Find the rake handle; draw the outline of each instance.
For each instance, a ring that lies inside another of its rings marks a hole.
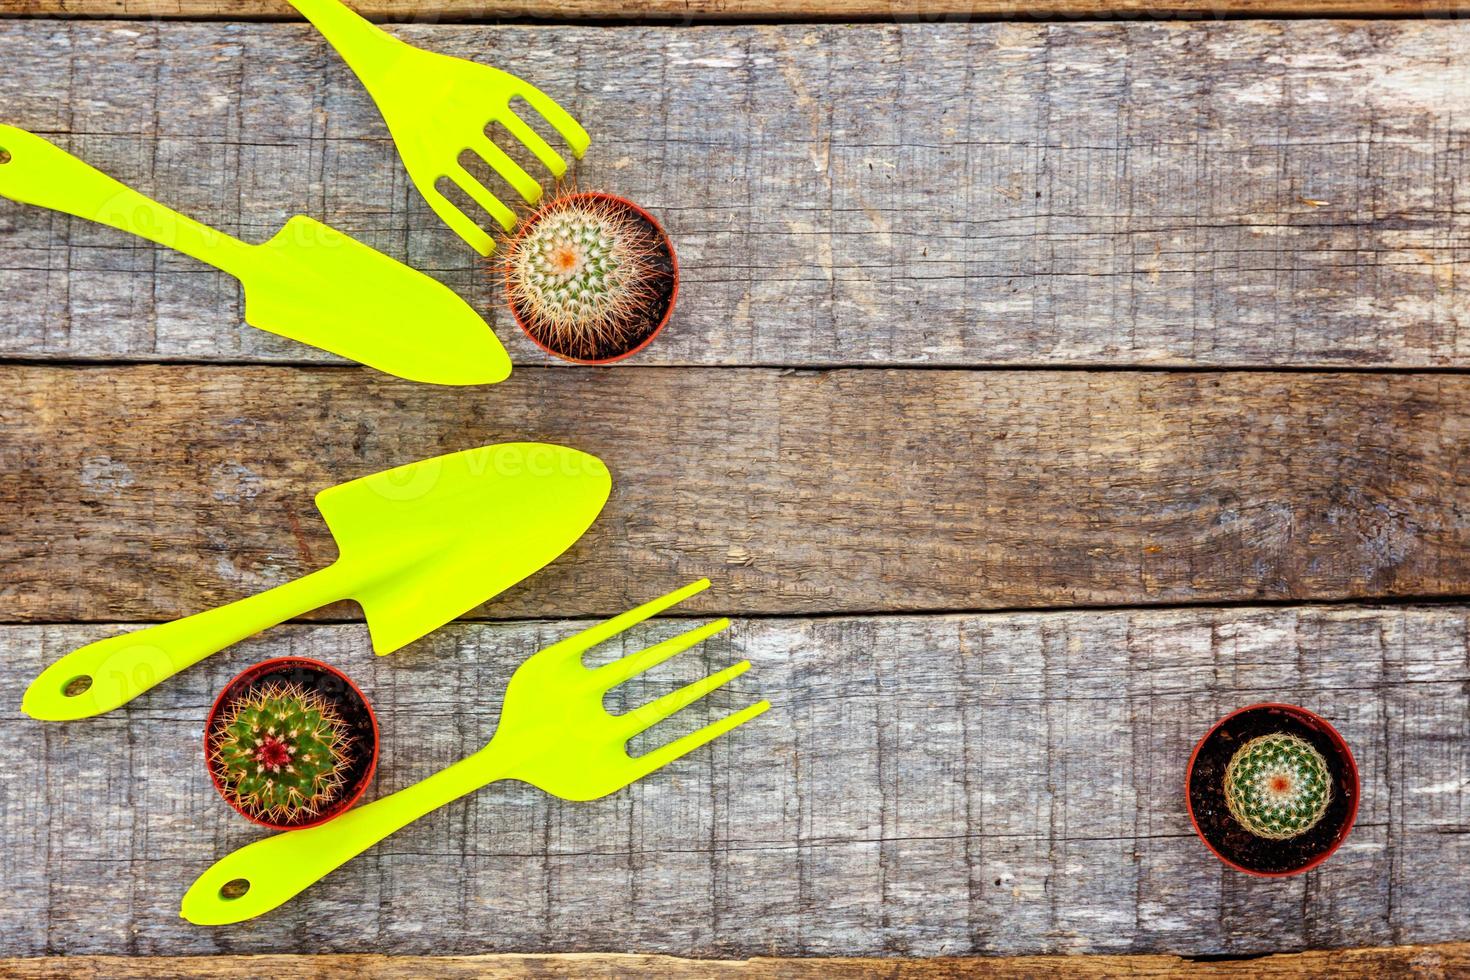
[[[388,70],[396,60],[401,42],[354,11],[339,0],[288,0],[292,5],[316,28],[365,84]]]
[[[493,741],[481,751],[395,793],[356,808],[324,824],[300,830],[283,832],[254,842],[223,857],[196,879],[182,899],[181,916],[196,925],[225,925],[250,919],[271,911],[391,834],[438,808],[504,777],[505,765],[496,759]],[[241,887],[245,890],[232,898],[228,886]]]
[[[15,127],[0,125],[0,182],[0,195],[25,203],[43,207],[113,227],[177,251],[237,276],[235,259],[248,255],[249,245],[165,207],[94,168],[41,137]]]

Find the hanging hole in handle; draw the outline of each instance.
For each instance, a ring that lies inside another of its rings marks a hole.
[[[63,688],[63,694],[67,697],[75,697],[83,694],[91,688],[94,679],[88,675],[81,675],[70,680]]]
[[[222,899],[229,900],[234,900],[244,896],[250,890],[250,882],[246,879],[238,878],[227,882],[220,887],[219,894]]]
[[[0,147],[0,165],[8,164],[12,159],[10,152],[3,147]]]

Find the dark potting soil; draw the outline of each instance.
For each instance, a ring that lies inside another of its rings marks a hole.
[[[249,672],[230,685],[225,694],[226,701],[266,684],[286,682],[320,694],[335,707],[350,734],[349,762],[337,800],[316,815],[302,815],[299,821],[274,823],[274,826],[288,827],[298,823],[315,823],[337,815],[348,807],[358,795],[358,791],[372,775],[375,762],[375,724],[369,707],[356,689],[335,674],[323,671],[307,661],[287,660],[260,671]]]
[[[1353,767],[1329,731],[1315,720],[1271,705],[1244,711],[1221,724],[1200,747],[1189,776],[1188,796],[1192,814],[1204,838],[1226,859],[1248,870],[1269,874],[1296,871],[1333,849],[1347,833],[1356,804]],[[1235,752],[1250,739],[1277,732],[1297,735],[1316,748],[1326,762],[1331,780],[1331,798],[1321,821],[1305,833],[1286,840],[1265,839],[1249,832],[1229,813],[1224,794],[1224,773]]]
[[[640,321],[645,325],[641,334],[625,345],[625,349],[609,351],[602,355],[603,358],[612,358],[637,348],[646,341],[664,322],[669,313],[676,287],[675,265],[666,237],[655,224],[633,209],[627,209],[629,215],[658,246],[650,260],[650,264],[657,270],[655,291],[640,313]]]

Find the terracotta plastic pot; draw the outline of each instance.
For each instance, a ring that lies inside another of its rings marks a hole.
[[[649,320],[656,325],[635,344],[627,349],[603,358],[587,359],[557,350],[543,342],[528,325],[525,312],[517,307],[509,286],[510,263],[506,263],[505,281],[508,304],[517,325],[536,346],[548,354],[573,363],[588,365],[607,365],[629,358],[646,348],[664,329],[671,317],[678,296],[680,276],[677,258],[671,240],[657,219],[637,204],[622,197],[602,192],[576,192],[557,199],[556,204],[580,200],[601,200],[622,208],[646,224],[649,231],[662,246],[662,253],[667,259],[665,288],[661,291],[657,305],[662,311]],[[523,222],[506,253],[513,254],[544,212],[544,208]]]
[[[1284,877],[1302,873],[1319,865],[1335,852],[1350,832],[1358,810],[1360,787],[1356,764],[1345,740],[1325,719],[1297,705],[1264,703],[1244,707],[1225,716],[1200,740],[1190,758],[1186,776],[1185,796],[1190,818],[1197,834],[1213,854],[1229,867],[1259,877]],[[1279,840],[1257,836],[1236,821],[1225,803],[1224,774],[1232,755],[1250,739],[1275,732],[1283,732],[1303,738],[1319,752],[1327,764],[1332,795],[1319,822],[1295,837]]]
[[[320,824],[330,820],[353,806],[366,790],[374,775],[379,749],[379,734],[376,718],[366,697],[345,674],[322,662],[302,657],[284,657],[261,662],[243,671],[228,683],[217,697],[207,717],[204,732],[205,765],[216,791],[237,812],[254,823],[274,829],[299,829]],[[210,738],[216,727],[220,713],[228,703],[244,695],[252,688],[274,682],[294,683],[326,698],[338,712],[350,734],[349,759],[342,786],[329,804],[315,815],[294,821],[280,822],[263,819],[246,812],[229,798],[211,761]]]

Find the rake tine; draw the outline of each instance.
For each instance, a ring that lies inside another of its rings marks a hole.
[[[765,712],[770,706],[769,701],[763,700],[661,747],[631,760],[637,774],[636,778],[641,778],[689,753]]]
[[[533,204],[539,200],[543,191],[541,185],[514,160],[506,154],[487,137],[482,136],[472,143],[470,149],[482,158],[489,167],[501,175],[508,183],[512,185],[526,203]]]
[[[712,583],[705,577],[594,626],[557,643],[542,653],[555,649],[579,657],[589,650],[614,636],[708,588]]]
[[[595,679],[607,690],[644,672],[662,662],[722,631],[730,625],[730,619],[723,618],[689,630],[599,668],[594,673]]]
[[[618,716],[617,720],[620,728],[630,738],[677,713],[747,671],[751,666],[748,660],[733,665],[654,700],[643,706]]]
[[[567,164],[563,157],[548,145],[544,139],[511,109],[507,109],[498,119],[515,138],[528,148],[555,177],[561,178],[567,170]]]
[[[584,128],[555,101],[533,86],[525,85],[517,92],[569,145],[576,158],[581,158],[590,144],[590,137]]]
[[[449,227],[482,256],[489,256],[494,249],[494,239],[432,186],[419,185],[419,190],[435,212]]]
[[[502,226],[507,232],[514,228],[517,220],[515,214],[507,207],[477,179],[457,163],[453,163],[448,169],[446,176]]]

